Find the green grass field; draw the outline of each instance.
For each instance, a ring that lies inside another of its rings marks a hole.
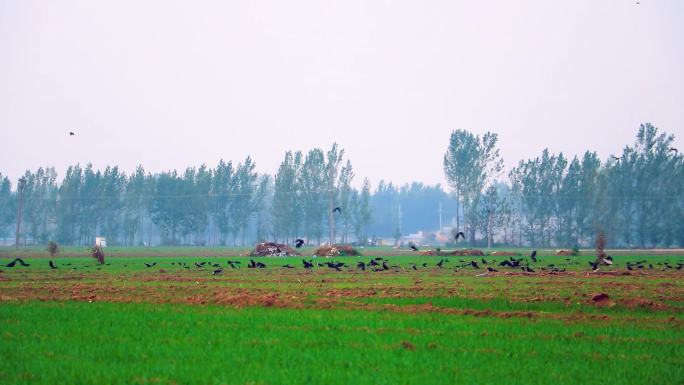
[[[258,258],[269,267],[262,269],[246,269],[247,257],[223,257],[225,249],[208,256],[202,252],[180,256],[177,250],[135,258],[134,251],[121,249],[118,257],[108,257],[104,266],[97,266],[91,257],[55,257],[58,269],[49,269],[47,258],[27,257],[28,267],[3,268],[12,258],[0,255],[0,384],[487,384],[682,384],[684,377],[684,269],[676,269],[684,255],[614,255],[615,265],[593,273],[587,265],[592,256],[560,257],[542,254],[540,262],[531,264],[534,274],[497,266],[507,257],[485,257],[487,264],[478,257],[450,257],[441,270],[434,264],[443,257],[387,256],[389,270],[377,272],[355,268],[357,262],[371,260],[370,256],[336,258],[349,266],[337,271],[324,266],[305,271],[300,258]],[[464,265],[474,259],[499,270],[489,273]],[[240,270],[227,267],[227,259],[243,261]],[[641,269],[626,270],[626,264],[645,260]],[[224,271],[212,276],[214,262]],[[211,262],[196,268],[194,262]],[[594,300],[601,292],[609,297]],[[327,262],[331,259],[317,258],[314,262]]]

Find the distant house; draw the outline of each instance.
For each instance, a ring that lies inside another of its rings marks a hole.
[[[106,247],[106,238],[104,237],[96,237],[95,240],[95,246],[104,247]]]

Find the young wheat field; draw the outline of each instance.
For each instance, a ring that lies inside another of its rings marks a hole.
[[[0,251],[0,384],[435,384],[681,384],[684,379],[684,255],[671,252],[666,255],[648,255],[644,252],[613,253],[613,264],[594,271],[592,254],[564,257],[540,250],[535,263],[529,257],[529,250],[520,250],[522,257],[488,256],[483,257],[391,255],[389,250],[366,249],[362,257],[315,258],[305,257],[239,257],[240,250],[216,248],[156,249],[108,249],[104,266],[76,249],[66,249],[54,259],[39,251]],[[5,267],[19,255],[28,266]],[[266,267],[249,268],[250,258]],[[521,259],[520,266],[510,267],[506,261]],[[306,269],[303,260],[314,264]]]

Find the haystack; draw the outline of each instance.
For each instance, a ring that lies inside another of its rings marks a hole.
[[[265,256],[300,256],[301,254],[297,252],[288,246],[284,244],[280,244],[272,242],[263,242],[256,244],[254,251],[250,252],[250,256],[256,257]]]
[[[343,256],[357,256],[361,255],[357,250],[348,245],[325,245],[318,248],[313,253],[318,256],[332,257]]]

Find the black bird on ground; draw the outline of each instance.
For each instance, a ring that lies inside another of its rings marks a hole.
[[[535,263],[537,262],[536,254],[537,256],[537,251],[535,250],[534,249],[530,255],[530,260],[531,258],[532,262],[536,262]]]
[[[336,207],[333,209],[333,213],[337,212],[341,214],[341,209],[340,207]]]
[[[591,261],[587,262],[589,263],[592,269],[592,270],[597,271],[599,268],[599,263],[597,262]]]
[[[49,260],[49,265],[51,269],[57,269],[57,266],[54,264],[52,260]]]
[[[326,264],[328,267],[337,271],[341,271],[341,269],[340,268],[344,266],[344,263],[340,262],[339,263],[327,262]]]
[[[314,267],[314,264],[312,262],[308,261],[307,261],[303,259],[302,261],[305,269],[310,269]]]
[[[197,268],[203,267],[201,266],[204,265],[196,262],[194,264],[196,267]],[[150,267],[149,265],[148,267]]]
[[[484,264],[488,264],[488,262],[483,258],[482,257],[481,262]]]
[[[410,264],[412,269],[415,270],[417,270],[417,267],[415,263],[412,263]]]
[[[435,265],[438,266],[440,268],[442,268],[445,261],[446,260],[442,259]]]
[[[6,267],[13,267],[17,264],[15,263],[19,263],[20,265],[26,267],[31,265],[25,262],[20,258],[17,258],[15,259],[6,265]]]
[[[304,240],[302,239],[296,239],[295,242],[295,246],[296,248],[300,248],[304,243]]]
[[[151,264],[145,263],[144,263],[147,268],[150,268],[156,265],[157,263],[155,262]]]
[[[414,251],[419,251],[419,250],[415,244],[411,242],[409,245],[410,248]]]
[[[280,267],[284,268],[288,268],[291,269],[295,267],[290,265],[291,264],[287,264]]]
[[[257,268],[266,268],[266,265],[265,264],[261,262],[257,262],[256,265]]]
[[[212,273],[212,275],[218,275],[222,273],[223,271],[223,269],[216,269],[218,270],[214,270]]]
[[[476,261],[471,261],[470,264],[473,268],[477,269],[481,269],[480,268]]]
[[[366,267],[366,265],[363,261],[359,261],[357,264],[357,268],[359,268],[363,271],[365,271]]]
[[[499,271],[493,268],[488,266],[487,268],[486,268],[488,272],[497,272]]]
[[[528,273],[536,272],[528,266],[524,266],[521,269],[525,272],[530,272]]]
[[[423,267],[427,267],[428,266],[428,262],[427,264],[426,262],[421,265]]]
[[[228,260],[227,262],[230,266],[231,268],[236,269],[240,267],[235,265],[240,264],[242,263],[239,261],[234,261]]]
[[[256,268],[256,262],[252,259],[250,259],[250,263],[248,264],[248,268]]]
[[[372,259],[368,264],[368,265],[373,266],[377,266],[381,265],[375,260],[377,259]]]
[[[389,270],[389,268],[387,264],[386,265],[386,261],[384,261],[383,260],[382,265],[383,270]]]

